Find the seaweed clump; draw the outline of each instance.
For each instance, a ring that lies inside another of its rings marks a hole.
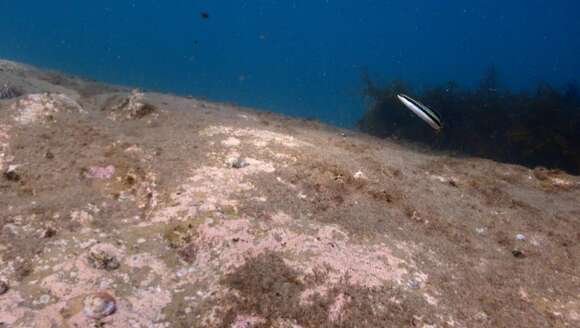
[[[539,83],[534,92],[524,91],[516,93],[506,88],[501,87],[497,70],[492,67],[486,71],[478,86],[472,89],[463,88],[453,81],[414,92],[405,81],[395,80],[383,86],[379,86],[366,74],[362,74],[365,85],[364,93],[369,102],[367,110],[356,125],[363,131],[382,138],[388,137],[421,143],[437,150],[451,151],[531,167],[541,166],[561,169],[574,174],[580,174],[580,92],[576,82],[569,82],[565,88],[558,89],[545,82]],[[408,111],[402,109],[396,97],[397,93],[408,93],[430,107],[438,111],[443,117],[443,131],[435,136],[430,128]]]
[[[434,323],[433,310],[422,297],[412,293],[406,293],[397,287],[389,286],[370,288],[350,284],[347,277],[330,287],[326,293],[315,293],[306,301],[300,299],[305,291],[315,289],[328,278],[321,271],[304,276],[298,271],[288,266],[279,253],[269,252],[247,260],[245,264],[224,278],[221,283],[236,291],[220,304],[225,305],[224,313],[218,313],[223,320],[222,327],[233,327],[237,317],[249,314],[256,315],[260,322],[251,327],[269,327],[282,326],[281,322],[290,323],[304,327],[397,327],[420,326]]]

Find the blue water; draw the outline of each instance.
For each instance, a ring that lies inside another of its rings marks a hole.
[[[580,0],[532,0],[450,0],[444,1],[330,0],[272,1],[260,0],[164,1],[158,0],[50,1],[0,0],[0,56],[109,82],[183,94],[190,94],[295,115],[317,118],[337,125],[352,126],[364,110],[360,69],[366,69],[376,79],[402,78],[419,87],[454,80],[465,85],[474,85],[487,67],[495,64],[505,85],[514,89],[530,88],[542,79],[557,86],[578,78],[580,71]],[[210,16],[204,20],[200,12],[207,12]]]

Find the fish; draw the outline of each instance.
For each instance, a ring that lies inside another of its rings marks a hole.
[[[406,95],[402,94],[397,94],[397,98],[409,109],[427,123],[434,129],[438,131],[442,129],[442,124],[440,116],[434,111],[429,108],[418,101]]]

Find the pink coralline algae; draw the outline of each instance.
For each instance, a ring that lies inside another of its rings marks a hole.
[[[386,245],[360,245],[349,241],[347,234],[334,227],[321,227],[315,235],[299,234],[283,226],[271,227],[267,231],[259,225],[254,225],[247,219],[239,219],[211,223],[205,222],[198,227],[198,236],[195,242],[198,249],[196,260],[199,264],[218,263],[220,267],[230,271],[242,265],[248,257],[255,257],[268,252],[283,252],[294,255],[285,261],[306,274],[312,273],[313,268],[325,268],[329,270],[327,284],[331,285],[339,282],[343,277],[348,276],[350,283],[361,286],[370,287],[382,286],[386,281],[400,282],[407,271],[402,265],[405,261],[395,256]],[[280,212],[273,216],[282,222],[291,222],[291,218]],[[310,296],[308,289],[304,296],[305,300]],[[290,258],[300,258],[300,261],[294,261]]]
[[[96,166],[90,167],[85,173],[85,177],[93,179],[109,179],[114,175],[115,171],[115,170],[114,166],[110,165],[109,165],[105,167]]]
[[[251,328],[256,326],[265,322],[265,319],[255,316],[242,315],[238,315],[235,320],[233,324],[232,322],[231,328]]]
[[[344,295],[345,294],[339,294],[335,301],[332,305],[329,311],[329,321],[332,322],[336,322],[340,320],[341,318],[342,313],[343,309],[350,301],[350,297]]]

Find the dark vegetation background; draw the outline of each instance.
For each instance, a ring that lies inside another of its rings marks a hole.
[[[403,80],[393,80],[383,85],[379,85],[369,77],[368,73],[362,73],[365,84],[364,92],[369,102],[367,110],[357,124],[362,131],[381,137],[390,137],[419,142],[434,149],[457,152],[463,154],[488,158],[504,162],[515,163],[532,167],[541,166],[560,169],[576,174],[580,174],[580,91],[577,82],[573,81],[562,88],[557,88],[546,82],[541,82],[531,91],[523,91],[515,92],[502,86],[496,67],[490,67],[475,88],[466,88],[453,81],[436,86],[415,90]],[[402,105],[396,98],[397,93],[407,94],[423,103],[440,114],[445,125],[439,134]]]
[[[448,80],[457,81],[460,85],[472,88],[488,66],[495,63],[502,74],[502,83],[511,90],[530,89],[542,79],[558,87],[580,74],[580,0],[447,0],[443,1],[423,0],[306,0],[300,1],[266,0],[241,1],[223,0],[202,1],[190,0],[125,0],[78,1],[64,0],[38,1],[26,0],[16,1],[0,0],[0,57],[11,59],[112,83],[230,102],[301,117],[309,117],[344,127],[353,127],[365,110],[360,94],[360,71],[362,67],[389,77],[400,77],[418,87],[440,84]]]

